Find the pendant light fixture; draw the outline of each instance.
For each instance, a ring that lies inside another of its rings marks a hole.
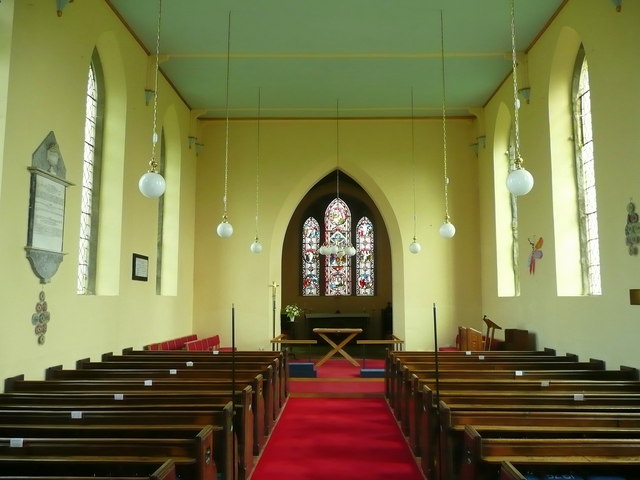
[[[517,73],[517,63],[515,39],[515,0],[511,0],[511,34],[512,56],[512,75],[513,91],[514,113],[514,126],[515,140],[514,144],[515,152],[514,167],[507,177],[506,184],[509,191],[514,195],[524,195],[530,192],[534,184],[534,179],[531,173],[526,170],[523,166],[523,160],[520,154],[519,135],[519,112],[520,102],[518,96]]]
[[[224,176],[223,214],[221,223],[217,227],[217,234],[222,238],[229,238],[233,233],[233,227],[228,221],[228,213],[227,209],[228,195],[228,163],[229,141],[229,88],[230,66],[230,49],[231,11],[229,11],[228,18],[227,53],[226,76],[226,105],[225,142]]]
[[[409,251],[413,254],[418,254],[421,250],[421,245],[416,238],[416,226],[417,222],[416,215],[416,195],[415,172],[415,146],[414,123],[414,97],[413,86],[411,89],[411,132],[412,152],[411,156],[412,162],[412,179],[413,201],[413,240],[409,247]]]
[[[441,26],[441,52],[442,74],[442,117],[443,139],[443,153],[444,175],[444,189],[445,211],[445,222],[440,226],[439,231],[440,236],[444,238],[452,238],[455,234],[456,230],[454,225],[450,221],[448,206],[448,191],[449,179],[447,169],[447,147],[446,124],[446,99],[445,76],[444,38],[444,31],[443,14],[441,10],[440,14]]]
[[[257,147],[256,170],[256,204],[255,227],[255,241],[251,244],[250,249],[252,253],[257,254],[262,253],[263,247],[259,240],[259,177],[260,155],[260,131],[261,109],[261,93],[259,88],[258,93],[258,105],[257,128]]]
[[[344,241],[337,243],[333,242],[331,238],[327,241],[316,251],[321,255],[329,256],[333,255],[341,259],[344,257],[353,257],[356,253],[356,249],[350,243],[346,244]],[[339,98],[336,102],[336,162],[337,166],[336,171],[336,198],[340,200],[340,180],[339,157],[339,145],[340,141],[339,132]]]
[[[164,177],[158,171],[158,163],[156,160],[156,146],[158,142],[157,125],[158,84],[159,59],[160,39],[160,32],[162,9],[162,0],[159,0],[157,23],[155,63],[154,78],[153,109],[152,153],[148,172],[142,175],[138,182],[139,191],[145,196],[149,198],[158,198],[165,192],[166,184]]]

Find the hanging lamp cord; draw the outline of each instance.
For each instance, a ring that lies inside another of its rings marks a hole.
[[[257,130],[257,146],[256,169],[256,204],[255,227],[255,238],[257,243],[259,236],[259,178],[260,156],[260,137],[261,103],[261,90],[259,87],[258,94],[258,107]]]
[[[444,30],[443,13],[441,9],[440,13],[441,33],[441,54],[442,88],[442,118],[443,140],[443,153],[444,175],[445,219],[445,223],[450,221],[448,206],[448,185],[449,181],[447,169],[447,146],[446,123],[446,98],[445,75],[444,37]]]
[[[336,177],[336,197],[340,199],[339,186],[340,171],[339,166],[339,146],[340,142],[339,131],[339,98],[336,101],[336,162],[337,166]]]
[[[515,158],[514,162],[516,170],[517,169],[521,168],[523,161],[520,154],[519,123],[519,114],[517,76],[517,60],[515,34],[515,0],[511,0],[511,33],[512,55],[512,76],[513,88],[514,110],[514,124],[515,146]]]
[[[149,172],[157,174],[158,164],[156,160],[156,145],[158,141],[157,126],[158,80],[159,63],[160,41],[161,13],[162,15],[162,0],[159,0],[159,4],[157,20],[156,45],[155,58],[154,83],[153,123],[152,142],[152,152],[151,159],[149,163]]]
[[[230,67],[230,44],[231,32],[230,34],[231,26],[231,11],[229,11],[228,16],[227,48],[226,82],[226,92],[225,105],[226,114],[225,137],[225,157],[224,180],[223,212],[223,219],[227,220],[227,205],[228,183],[228,167],[229,145],[229,89]]]
[[[413,205],[413,241],[416,242],[416,227],[417,223],[416,204],[416,184],[415,175],[416,171],[415,164],[415,143],[414,120],[414,91],[412,85],[411,90],[411,141],[412,155],[411,155],[413,175],[412,176]]]

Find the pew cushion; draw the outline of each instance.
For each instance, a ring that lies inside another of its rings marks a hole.
[[[626,478],[625,477],[617,476],[597,475],[595,476],[588,476],[586,480],[626,480]]]
[[[578,476],[571,474],[557,474],[559,475],[550,474],[539,476],[529,474],[525,475],[526,480],[583,480],[583,477]],[[591,476],[590,478],[589,480],[591,480]],[[604,477],[607,478],[609,477]]]
[[[309,362],[290,362],[289,365],[289,373],[290,377],[303,377],[308,378],[317,377],[317,373],[314,367],[314,364]]]

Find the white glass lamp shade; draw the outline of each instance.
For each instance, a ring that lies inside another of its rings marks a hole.
[[[336,255],[338,252],[339,251],[338,246],[334,245],[332,245],[328,247],[328,250],[329,254]]]
[[[516,168],[509,173],[506,182],[508,190],[514,195],[520,196],[529,193],[533,187],[534,183],[534,179],[530,172],[523,168]]]
[[[321,255],[326,255],[326,247],[327,246],[323,245],[318,248],[317,253]]]
[[[440,236],[444,238],[451,238],[455,235],[456,231],[455,226],[451,223],[449,221],[445,221],[440,227],[439,232]]]
[[[223,221],[218,225],[216,230],[219,237],[224,238],[229,238],[233,233],[233,228],[231,224],[225,219],[223,219]]]
[[[347,255],[351,257],[355,255],[356,253],[356,248],[350,245],[346,250]]]
[[[409,250],[412,254],[416,254],[420,253],[421,249],[421,244],[419,243],[414,239],[414,241],[410,244],[409,249]]]
[[[263,247],[262,245],[257,238],[256,238],[254,242],[251,244],[250,249],[252,253],[257,254],[261,253],[263,249]]]
[[[165,191],[166,187],[166,183],[163,177],[159,173],[153,172],[147,172],[140,178],[138,186],[141,193],[145,196],[149,198],[157,198],[161,196]]]

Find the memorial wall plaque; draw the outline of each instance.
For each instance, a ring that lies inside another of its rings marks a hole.
[[[63,258],[63,242],[65,211],[66,189],[71,183],[66,181],[66,168],[53,132],[50,132],[33,154],[32,159],[32,164],[28,169],[30,173],[30,193],[26,255],[36,276],[40,279],[40,283],[48,283],[56,272]]]

